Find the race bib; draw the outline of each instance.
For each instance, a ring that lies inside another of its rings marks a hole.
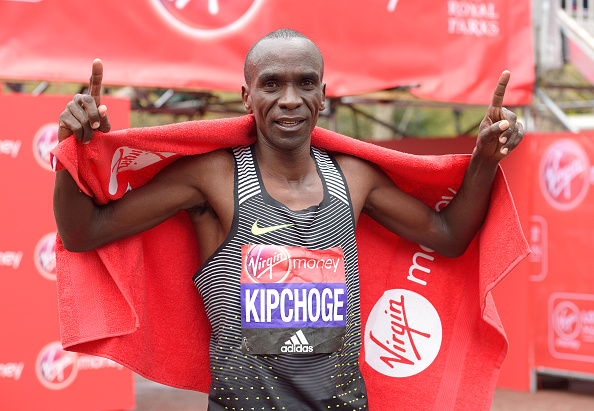
[[[309,250],[305,248],[273,245],[243,245],[241,275],[242,349],[244,353],[255,354],[304,354],[327,353],[339,351],[342,347],[346,330],[347,294],[345,279],[344,256],[342,249],[338,247],[325,250]]]

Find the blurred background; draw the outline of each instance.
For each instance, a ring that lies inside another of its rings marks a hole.
[[[514,155],[502,162],[532,254],[515,268],[492,292],[510,344],[497,384],[492,410],[594,410],[594,284],[590,260],[594,247],[594,195],[592,191],[594,148],[594,10],[591,0],[404,0],[279,2],[272,0],[151,0],[84,2],[73,0],[0,0],[0,410],[205,410],[206,395],[167,387],[144,379],[111,360],[61,350],[55,279],[55,225],[52,212],[53,175],[49,152],[57,143],[57,123],[61,112],[76,93],[87,91],[92,61],[100,57],[104,62],[103,95],[113,130],[242,115],[241,90],[245,54],[254,42],[274,29],[292,28],[314,40],[324,56],[327,105],[318,126],[399,150],[419,154],[471,153],[480,123],[502,70],[512,71],[503,105],[515,111],[525,127],[525,140]]]

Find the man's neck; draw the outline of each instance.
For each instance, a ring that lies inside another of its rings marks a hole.
[[[323,198],[323,189],[321,180],[318,174],[315,162],[311,155],[309,144],[294,150],[280,150],[256,144],[255,149],[259,167],[265,188],[272,197],[293,210],[301,210],[320,203]]]
[[[313,159],[311,155],[309,144],[292,149],[284,149],[263,144],[255,143],[255,150],[259,167],[262,173],[281,181],[292,182],[297,182],[305,180],[312,172],[317,173]]]

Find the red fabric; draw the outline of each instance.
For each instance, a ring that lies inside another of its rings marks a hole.
[[[485,1],[451,0],[408,1],[386,0],[369,1],[319,0],[282,1],[272,0],[236,0],[216,1],[220,6],[219,14],[211,14],[204,8],[213,1],[202,0],[186,1],[156,0],[136,1],[133,8],[118,0],[101,0],[101,7],[93,8],[93,19],[88,19],[88,4],[79,0],[53,0],[49,1],[0,1],[0,79],[87,83],[93,59],[101,58],[106,66],[102,84],[181,89],[238,91],[243,83],[243,69],[246,53],[256,41],[273,30],[287,28],[299,31],[314,41],[324,56],[328,96],[345,96],[402,86],[412,86],[411,91],[418,97],[428,100],[486,105],[490,103],[496,78],[506,69],[511,71],[512,79],[506,90],[505,100],[508,106],[531,105],[535,79],[531,0],[493,0]],[[68,21],[68,25],[56,26],[58,22]],[[66,43],[70,47],[54,47]],[[108,20],[109,30],[104,27]]]
[[[365,346],[359,360],[367,384],[371,409],[489,409],[499,369],[507,351],[507,341],[490,293],[493,287],[529,252],[503,174],[499,170],[493,189],[487,220],[463,257],[449,259],[395,236],[362,214],[357,231],[360,267],[361,308],[363,341],[370,312],[385,290],[408,290],[422,296],[435,308],[441,321],[442,339],[438,354],[426,369],[407,377],[387,376],[375,370],[365,358],[371,348]],[[208,349],[210,329],[200,298],[191,279],[199,266],[198,245],[187,215],[182,213],[144,233],[126,238],[85,253],[71,253],[65,250],[58,238],[57,250],[59,307],[62,341],[65,348],[110,358],[153,380],[177,387],[207,392],[209,384]],[[82,145],[69,138],[52,151],[55,158],[75,176],[83,190],[102,203],[122,196],[130,181],[140,185],[177,156],[162,156],[165,160],[137,170],[122,170],[116,194],[109,194],[112,158],[120,147],[127,146],[147,151],[192,154],[254,141],[255,130],[252,115],[231,119],[191,122],[151,128],[132,129],[96,135],[90,144]],[[313,145],[358,156],[377,163],[392,177],[398,186],[433,206],[445,201],[460,184],[469,159],[468,155],[436,156],[415,156],[387,149],[316,128],[312,136]],[[411,265],[419,251],[426,256],[427,270],[412,272],[423,281],[410,281]]]

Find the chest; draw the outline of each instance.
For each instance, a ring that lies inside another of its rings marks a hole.
[[[300,181],[289,181],[268,176],[262,171],[261,178],[262,189],[272,198],[289,209],[295,211],[308,209],[321,203],[324,198],[324,187],[321,177],[315,168]]]

